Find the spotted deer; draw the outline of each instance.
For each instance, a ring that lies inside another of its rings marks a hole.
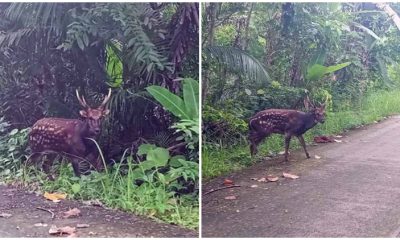
[[[297,137],[305,152],[307,158],[310,158],[309,153],[307,151],[304,139],[302,135],[307,131],[312,128],[318,123],[324,123],[325,119],[325,104],[321,104],[317,107],[309,101],[308,96],[304,102],[307,112],[288,109],[271,109],[260,111],[249,119],[249,137],[251,155],[254,156],[257,152],[257,146],[267,137],[274,133],[279,134],[283,134],[285,139],[285,161],[288,161],[288,149],[292,135]]]
[[[100,133],[102,120],[110,111],[105,107],[111,96],[111,89],[109,89],[108,94],[104,99],[100,106],[96,108],[91,108],[87,103],[84,96],[80,97],[77,89],[76,95],[79,102],[84,109],[79,111],[80,116],[84,119],[45,118],[38,120],[33,126],[29,135],[29,145],[32,151],[30,158],[31,162],[45,154],[49,157],[43,164],[43,170],[49,174],[49,169],[53,163],[55,157],[59,154],[66,156],[70,161],[73,167],[74,172],[77,177],[81,175],[80,167],[81,163],[87,163],[99,171],[102,166],[102,162],[98,158],[98,152],[94,144],[89,138],[96,138]]]

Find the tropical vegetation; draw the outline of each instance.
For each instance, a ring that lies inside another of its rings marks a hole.
[[[88,199],[97,199],[106,205],[191,228],[198,228],[198,183],[199,179],[198,134],[198,80],[198,35],[199,29],[198,4],[194,3],[50,3],[0,3],[0,141],[0,178],[1,182],[22,184],[28,188],[44,191],[59,191],[67,193],[70,198],[81,200]],[[26,161],[30,153],[26,143],[29,129],[39,118],[48,117],[77,118],[80,107],[75,95],[76,88],[93,106],[100,101],[109,88],[113,89],[111,99],[107,105],[111,114],[103,121],[102,136],[95,142],[106,167],[104,171],[77,178],[72,174],[71,167],[65,164],[54,165],[55,181],[49,181],[39,168]]]
[[[400,113],[400,107],[398,97],[400,84],[399,79],[399,63],[400,19],[398,15],[400,7],[397,3],[255,3],[203,3],[202,39],[203,59],[202,79],[203,123],[202,169],[203,177],[209,178],[242,168],[262,159],[265,155],[273,156],[283,150],[282,136],[271,136],[262,146],[262,152],[256,157],[251,159],[246,139],[248,130],[247,119],[260,110],[274,108],[304,109],[303,100],[308,95],[312,101],[327,103],[327,121],[307,133],[306,140],[310,143],[315,135],[337,134],[346,129],[373,122],[392,114]],[[294,143],[293,148],[299,147]]]

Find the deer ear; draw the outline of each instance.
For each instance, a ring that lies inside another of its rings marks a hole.
[[[306,100],[305,98],[304,103],[305,109],[308,110],[310,109],[310,104],[307,98]]]
[[[103,115],[105,116],[109,114],[110,112],[110,110],[109,109],[105,109],[104,111],[103,109]]]
[[[79,113],[82,117],[87,118],[87,116],[88,116],[86,111],[84,110],[80,110]]]

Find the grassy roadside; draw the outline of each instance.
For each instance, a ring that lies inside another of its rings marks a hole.
[[[324,124],[320,124],[306,133],[304,137],[307,143],[311,143],[314,135],[326,135],[337,134],[360,125],[368,124],[381,119],[387,116],[400,113],[400,90],[394,90],[390,91],[382,91],[372,93],[366,96],[357,109],[344,111],[332,112],[327,113],[327,117]],[[203,145],[202,154],[202,178],[205,180],[249,166],[260,160],[258,157],[251,158],[247,144],[244,143],[236,146],[217,148],[207,145]],[[283,137],[280,135],[271,135],[259,148],[259,156],[266,156],[269,152],[276,153],[284,150]],[[299,142],[295,140],[291,142],[291,149],[296,149],[300,147]]]
[[[167,190],[167,184],[161,184],[154,182],[144,183],[139,186],[133,184],[135,180],[131,174],[132,170],[128,169],[123,175],[119,170],[119,164],[105,172],[93,172],[89,175],[75,176],[70,165],[64,163],[57,167],[59,174],[54,181],[48,180],[46,174],[33,167],[23,167],[23,175],[11,177],[4,183],[22,185],[32,190],[38,191],[42,193],[47,192],[55,192],[66,193],[68,198],[79,201],[86,200],[98,200],[107,207],[118,209],[149,217],[157,221],[175,224],[193,230],[198,229],[199,215],[199,205],[196,196],[188,195],[175,196],[173,192]]]

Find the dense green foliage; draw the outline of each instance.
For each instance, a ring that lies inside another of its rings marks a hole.
[[[198,226],[198,130],[194,130],[198,125],[197,118],[199,109],[193,93],[198,87],[198,70],[198,3],[1,3],[0,8],[0,115],[5,117],[0,120],[0,172],[2,181],[21,181],[32,187],[38,183],[41,190],[66,191],[72,199],[99,199],[107,205],[124,209],[193,228]],[[39,163],[26,161],[30,153],[27,147],[27,134],[31,125],[40,118],[52,116],[56,117],[77,118],[80,107],[75,95],[76,88],[95,108],[110,86],[113,94],[107,105],[111,112],[104,122],[102,136],[95,142],[107,167],[104,172],[78,178],[73,177],[70,167],[62,167],[55,182],[48,181],[36,170]],[[162,107],[163,103],[146,90],[161,87],[177,98],[183,98],[192,121],[176,117],[173,110]],[[143,146],[155,146],[144,153]]]
[[[280,108],[304,110],[303,101],[307,94],[313,102],[326,102],[328,114],[326,122],[307,133],[307,140],[311,141],[313,135],[337,133],[356,125],[368,123],[387,115],[400,112],[400,107],[395,99],[399,86],[399,47],[400,32],[389,15],[373,3],[207,3],[202,5],[203,9],[203,63],[203,177],[215,176],[247,165],[257,160],[250,157],[246,141],[248,129],[247,120],[258,111],[270,108]],[[270,152],[280,152],[284,146],[281,136],[271,136],[263,146],[260,156]],[[392,3],[388,7],[400,12],[400,4]],[[382,111],[377,114],[375,110],[381,107]]]

